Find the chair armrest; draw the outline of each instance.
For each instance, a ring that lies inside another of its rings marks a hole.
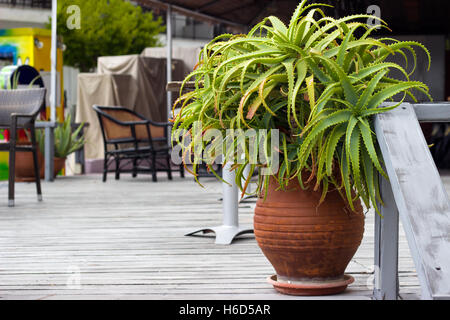
[[[35,126],[37,129],[54,128],[58,125],[57,124],[56,122],[46,121],[37,121],[35,122]]]
[[[15,141],[17,133],[15,132],[19,129],[26,128],[26,126],[19,126],[18,128],[18,118],[30,118],[30,122],[34,122],[34,119],[33,119],[35,115],[25,114],[12,113],[11,116],[11,122],[9,127],[10,133],[10,141]]]
[[[38,115],[22,114],[16,113],[12,113],[11,116],[13,118],[33,118],[37,116]]]
[[[173,125],[172,123],[168,122],[156,122],[151,120],[147,120],[150,125],[158,127],[168,127]]]
[[[144,119],[136,121],[122,121],[115,118],[104,112],[101,112],[101,116],[106,118],[111,121],[115,123],[123,126],[144,125],[149,124],[155,126],[163,127],[167,127],[172,124],[168,122],[167,123],[163,122],[155,122],[151,120],[147,119]],[[140,118],[142,118],[141,116],[128,109],[122,108],[123,110],[132,114]]]
[[[18,127],[18,122],[17,120],[21,118],[28,118],[30,119],[28,123],[34,124],[37,114],[34,115],[26,114],[13,113],[12,115],[11,113],[11,129],[13,130],[18,129],[21,127],[23,128],[27,128],[28,126],[26,125],[27,123],[20,125],[19,123],[19,128]]]
[[[145,125],[149,124],[149,121],[145,120],[141,120],[143,121],[120,121],[124,124],[122,125]]]

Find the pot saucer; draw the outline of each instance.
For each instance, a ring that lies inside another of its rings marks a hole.
[[[309,296],[328,295],[340,293],[346,289],[348,285],[354,282],[354,278],[350,275],[345,274],[339,279],[327,280],[295,281],[290,282],[282,281],[277,281],[277,275],[272,275],[267,278],[268,283],[272,284],[276,290],[283,294],[305,296]]]

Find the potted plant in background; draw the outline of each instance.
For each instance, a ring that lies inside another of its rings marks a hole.
[[[85,144],[85,140],[84,135],[80,136],[80,133],[84,126],[83,123],[73,129],[71,125],[71,117],[69,114],[65,120],[54,129],[54,143],[55,147],[54,154],[54,176],[56,176],[64,167],[67,156],[79,149]],[[44,157],[43,157],[45,145],[45,134],[44,130],[36,130],[36,137],[40,152],[40,162],[44,164]],[[45,171],[44,166],[40,165],[40,174],[43,178]]]
[[[176,104],[181,104],[181,110],[174,119],[174,128],[184,128],[192,135],[192,123],[201,121],[203,129],[218,129],[225,135],[227,129],[279,129],[279,150],[269,150],[270,143],[263,143],[264,153],[279,152],[280,162],[279,169],[268,176],[259,175],[257,191],[259,195],[254,215],[254,231],[258,244],[277,272],[269,280],[278,291],[289,294],[331,294],[343,291],[354,278],[343,274],[361,241],[364,229],[364,216],[362,204],[379,212],[376,201],[381,202],[378,183],[378,174],[386,176],[373,128],[373,116],[399,106],[379,107],[385,100],[394,98],[402,102],[406,95],[415,99],[413,89],[423,92],[430,98],[426,84],[409,80],[416,64],[414,46],[425,50],[430,64],[430,56],[426,48],[419,43],[410,41],[401,42],[390,38],[375,39],[369,36],[376,29],[362,22],[370,18],[379,20],[382,27],[387,28],[385,22],[375,17],[361,14],[334,19],[325,15],[320,4],[309,4],[304,0],[297,7],[288,26],[273,16],[266,18],[245,35],[221,35],[204,47],[197,67],[184,81],[195,80],[195,89],[181,96]],[[236,183],[245,191],[253,172],[263,165],[251,164],[249,156],[249,143],[244,143],[244,161],[233,165],[236,175]],[[407,52],[413,56],[414,64],[411,70],[386,60],[392,54],[401,54],[407,60]],[[206,151],[210,143],[193,138],[191,143],[182,147],[186,153],[195,148]],[[236,154],[227,150],[223,155],[225,162],[236,159]],[[402,78],[394,79],[391,74],[392,69],[402,73]],[[243,143],[236,137],[232,137],[233,146]],[[243,176],[245,166],[250,166],[250,175]]]
[[[85,141],[84,136],[80,136],[80,133],[83,128],[84,124],[81,124],[73,130],[71,123],[71,117],[70,115],[54,129],[55,148],[54,153],[54,176],[56,176],[64,167],[67,156],[79,149],[84,145]],[[32,164],[32,158],[31,153],[21,152],[20,159],[21,166],[16,168],[16,181],[22,181],[27,182],[34,181],[35,177]],[[38,154],[38,162],[40,170],[40,177],[43,178],[45,173],[44,157],[45,139],[45,132],[41,129],[36,129],[36,139],[39,147]]]
[[[28,65],[23,65],[19,66],[13,65],[3,68],[1,71],[0,87],[9,90],[20,90],[24,87],[32,88],[33,86],[42,87],[44,86],[41,76],[37,70]],[[31,153],[18,151],[16,152],[15,177],[16,181],[34,181],[34,167]],[[26,145],[30,144],[29,130],[21,129],[16,133],[18,134],[16,143],[19,145]],[[9,130],[7,129],[1,131],[0,136],[7,141],[9,140]],[[40,116],[41,119],[45,119],[45,105],[43,105]],[[5,167],[1,172],[8,172]]]

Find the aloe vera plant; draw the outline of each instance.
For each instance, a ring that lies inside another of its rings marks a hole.
[[[73,152],[77,150],[83,146],[85,142],[84,136],[78,138],[78,136],[84,125],[85,124],[81,124],[75,129],[77,130],[72,131],[71,124],[71,119],[70,114],[59,127],[58,125],[54,130],[55,147],[55,151],[54,156],[60,158],[64,158]],[[41,153],[44,154],[45,138],[45,134],[43,130],[36,130],[36,139],[40,149]]]
[[[353,209],[354,196],[360,197],[368,208],[380,201],[378,182],[378,173],[386,176],[373,128],[373,116],[399,106],[380,107],[384,101],[398,97],[400,103],[407,95],[415,100],[415,90],[425,93],[430,99],[428,87],[423,83],[409,79],[416,66],[415,48],[423,49],[428,57],[428,69],[431,61],[429,52],[422,44],[412,41],[399,41],[389,38],[376,39],[370,36],[376,30],[363,22],[369,18],[380,20],[380,27],[388,28],[385,22],[373,16],[362,14],[335,19],[325,15],[322,9],[325,4],[309,4],[304,0],[296,8],[288,26],[274,16],[267,17],[244,35],[225,34],[216,38],[202,49],[197,67],[185,80],[184,84],[188,81],[195,81],[195,89],[181,96],[174,106],[181,110],[173,120],[175,128],[183,128],[191,132],[193,122],[200,121],[205,129],[211,128],[218,129],[225,133],[225,129],[280,129],[280,168],[274,176],[281,188],[285,188],[290,180],[298,179],[302,188],[314,182],[314,188],[322,191],[322,202],[330,187],[337,188]],[[250,178],[242,186],[243,168],[250,163],[248,156],[243,163],[234,165],[237,184],[245,190]],[[406,67],[387,61],[388,57],[395,54],[403,56]],[[390,75],[392,70],[399,70],[403,78],[397,80]],[[257,193],[269,182],[260,176]],[[185,152],[194,149],[195,138],[190,145],[184,146]],[[407,53],[413,56],[413,65],[408,68]],[[224,161],[232,159],[233,155],[224,153]],[[200,148],[206,150],[208,143],[202,142]],[[250,165],[251,176],[257,165]],[[192,172],[197,170],[195,163]]]

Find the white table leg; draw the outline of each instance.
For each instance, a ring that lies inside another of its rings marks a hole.
[[[204,234],[209,233],[215,233],[216,237],[215,243],[227,245],[231,244],[234,238],[242,234],[253,233],[253,229],[249,228],[243,228],[239,226],[238,208],[239,198],[239,191],[235,181],[235,172],[230,170],[232,164],[227,164],[223,167],[222,174],[223,179],[231,184],[223,183],[223,224],[219,226],[200,229],[185,235],[190,236],[200,232]]]

